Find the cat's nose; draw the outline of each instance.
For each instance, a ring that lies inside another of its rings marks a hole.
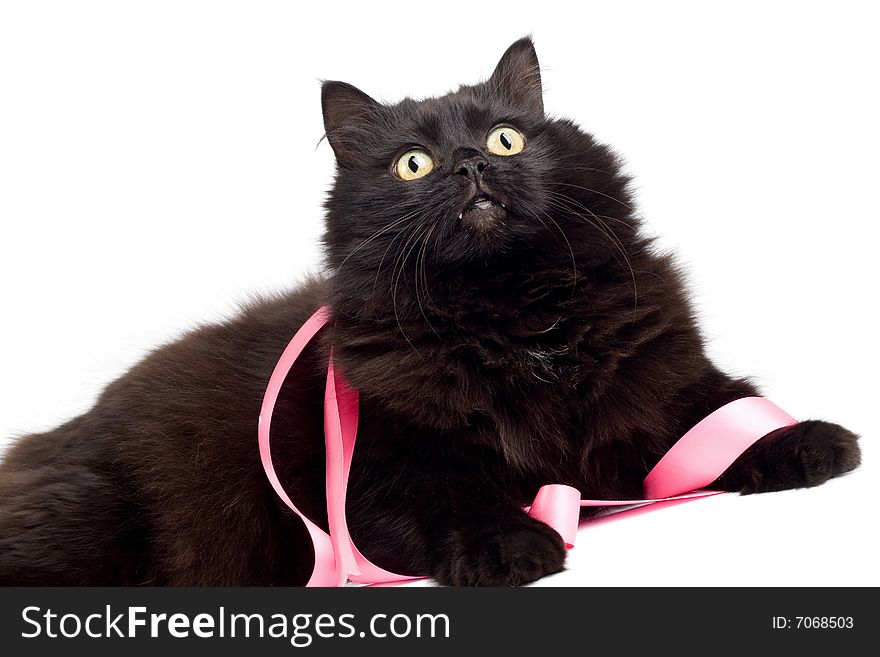
[[[453,169],[456,174],[466,177],[479,187],[483,171],[487,168],[489,164],[486,158],[482,155],[478,154],[474,154],[462,158],[457,161]]]

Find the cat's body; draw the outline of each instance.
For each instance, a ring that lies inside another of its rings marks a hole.
[[[333,345],[337,363],[361,395],[361,418],[349,492],[348,523],[361,551],[387,569],[433,576],[445,584],[520,584],[563,567],[564,550],[558,535],[520,510],[543,483],[566,483],[595,498],[639,498],[642,479],[672,443],[697,421],[728,401],[757,393],[747,381],[730,379],[708,361],[678,271],[641,236],[614,155],[568,122],[544,118],[536,60],[530,41],[512,45],[490,81],[439,99],[382,107],[347,84],[324,84],[324,122],[341,167],[328,206],[326,242],[330,276],[311,281],[287,296],[253,304],[227,324],[201,329],[150,356],[106,390],[92,411],[49,433],[25,438],[12,448],[0,470],[0,584],[302,584],[312,556],[300,523],[277,500],[262,472],[256,445],[256,419],[266,382],[280,353],[296,329],[323,303],[334,307],[334,321],[287,379],[273,421],[273,453],[282,481],[298,506],[324,526],[322,400],[329,346]],[[805,422],[766,437],[741,456],[716,485],[750,493],[817,484],[859,464],[856,436],[836,424]],[[520,132],[512,128],[498,138],[497,126],[515,125],[522,134],[522,153],[494,157],[480,146],[487,133],[509,149]],[[411,171],[392,170],[401,155]]]

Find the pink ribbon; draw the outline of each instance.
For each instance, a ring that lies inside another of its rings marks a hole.
[[[292,366],[313,337],[330,321],[331,310],[326,306],[317,310],[296,333],[282,354],[268,382],[261,409],[258,428],[260,456],[268,480],[285,505],[301,518],[312,540],[315,560],[307,586],[340,586],[349,581],[366,584],[387,583],[416,578],[387,571],[369,561],[356,547],[348,530],[345,512],[347,486],[358,425],[358,393],[334,367],[332,352],[328,367],[324,407],[324,426],[326,450],[326,489],[329,535],[297,509],[281,485],[272,462],[270,447],[271,420],[280,390]],[[542,485],[528,510],[530,515],[556,529],[569,549],[574,547],[581,506],[631,506],[694,499],[723,492],[702,489],[717,479],[746,449],[771,431],[794,424],[796,420],[764,397],[745,397],[726,404],[703,419],[674,444],[647,476],[644,482],[645,500],[582,500],[579,491],[571,486],[556,484]]]

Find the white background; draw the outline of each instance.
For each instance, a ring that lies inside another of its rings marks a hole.
[[[507,44],[532,32],[541,58],[548,112],[571,117],[623,153],[636,180],[640,209],[664,246],[675,249],[690,275],[712,354],[728,371],[756,376],[767,395],[794,415],[837,420],[863,435],[864,465],[859,472],[813,490],[743,498],[725,496],[582,529],[567,572],[541,582],[560,585],[878,585],[876,348],[877,156],[880,152],[876,20],[867,3],[735,3],[727,11],[706,3],[442,2],[386,3],[378,10],[327,2],[31,2],[0,4],[0,290],[0,439],[50,427],[87,409],[101,389],[151,348],[189,327],[227,315],[248,293],[286,288],[320,263],[321,198],[332,176],[332,152],[322,137],[318,79],[343,79],[384,100],[435,94],[488,75]]]

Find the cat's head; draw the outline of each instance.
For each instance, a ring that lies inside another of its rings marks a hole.
[[[354,295],[388,298],[405,307],[422,285],[426,294],[430,283],[452,276],[476,279],[509,268],[552,267],[554,263],[592,267],[617,259],[635,233],[626,186],[615,155],[571,122],[545,116],[539,64],[531,39],[523,38],[507,49],[488,81],[463,87],[447,95],[418,101],[407,98],[394,105],[381,104],[349,84],[332,81],[322,85],[322,105],[326,135],[337,159],[336,181],[326,203],[327,214],[324,240],[329,264],[340,286]]]

